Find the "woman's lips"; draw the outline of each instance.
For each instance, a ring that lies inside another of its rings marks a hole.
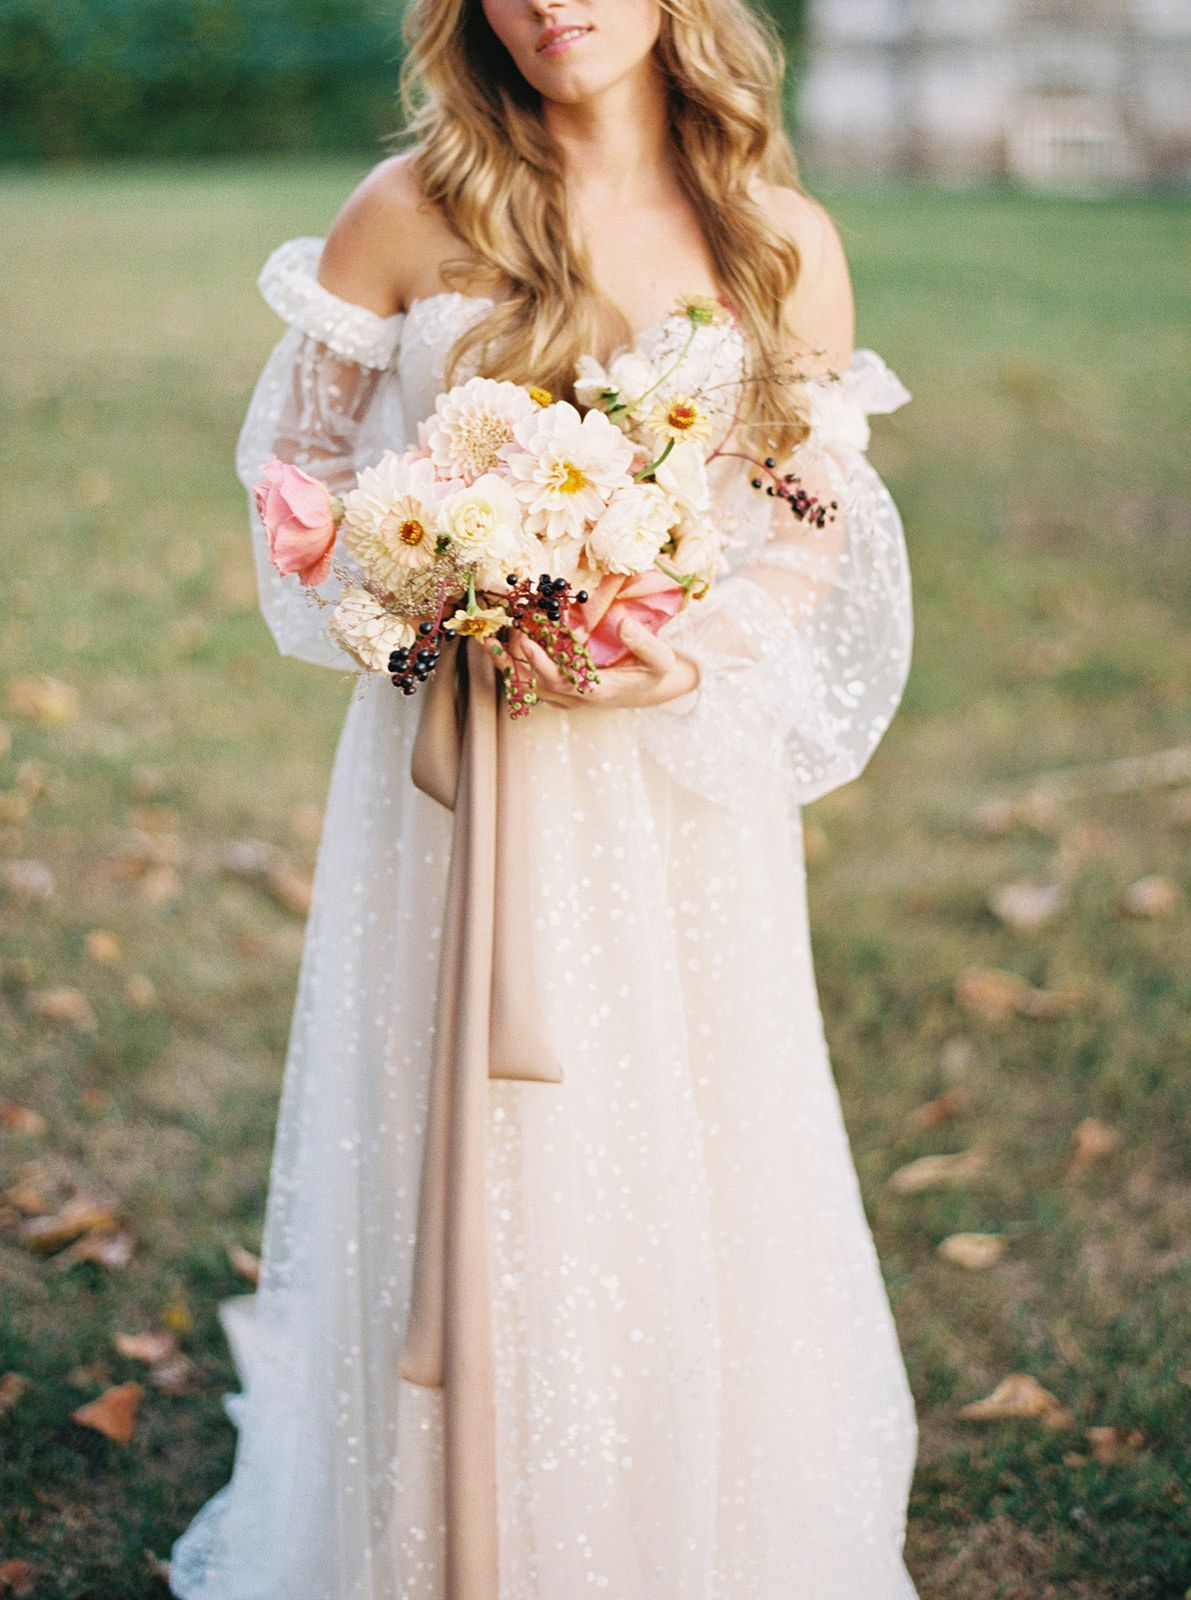
[[[558,55],[568,49],[579,39],[591,31],[590,25],[566,25],[548,29],[536,47],[536,53],[547,55]]]

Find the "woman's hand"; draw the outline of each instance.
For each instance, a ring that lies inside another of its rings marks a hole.
[[[618,635],[636,659],[614,667],[599,669],[599,682],[582,693],[569,683],[543,649],[519,629],[514,629],[506,647],[491,639],[496,666],[509,665],[503,657],[506,653],[535,675],[539,700],[568,709],[579,707],[641,707],[659,704],[677,697],[699,686],[700,672],[694,660],[675,651],[672,646],[629,617],[622,624]]]

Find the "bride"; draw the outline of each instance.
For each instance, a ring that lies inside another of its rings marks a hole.
[[[901,520],[866,456],[870,417],[910,398],[876,352],[855,349],[850,278],[836,227],[801,187],[780,123],[780,52],[741,0],[414,0],[409,20],[410,148],[379,162],[347,200],[326,238],[292,238],[273,250],[258,283],[286,326],[253,392],[236,459],[247,487],[274,453],[341,492],[388,448],[405,448],[450,383],[479,372],[572,397],[578,357],[662,372],[681,358],[687,387],[737,395],[739,456],[715,462],[714,503],[728,537],[726,571],[657,633],[624,629],[625,658],[582,695],[518,632],[498,646],[535,669],[542,704],[513,726],[525,828],[497,846],[522,862],[526,936],[514,956],[560,1070],[553,1081],[484,1080],[473,1211],[453,1187],[439,1248],[458,1263],[438,1356],[421,1367],[408,1357],[418,1261],[433,1259],[437,1168],[427,1157],[457,1027],[486,1035],[488,1012],[443,1017],[441,978],[459,923],[449,904],[457,817],[410,778],[422,699],[365,673],[351,702],[334,762],[273,1152],[258,1291],[220,1305],[241,1387],[225,1401],[239,1432],[233,1475],[174,1543],[170,1589],[184,1600],[911,1600],[902,1554],[916,1417],[831,1075],[808,939],[800,807],[860,773],[898,706],[909,663],[912,614]],[[324,613],[270,565],[261,521],[249,499],[263,612],[282,652],[352,674],[358,664],[328,636]],[[763,488],[790,470],[822,519]],[[705,295],[736,310],[694,323],[685,308]]]

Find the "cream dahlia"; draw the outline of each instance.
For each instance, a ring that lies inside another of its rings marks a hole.
[[[631,483],[632,445],[603,413],[595,409],[582,415],[571,403],[563,400],[536,412],[516,427],[514,440],[501,451],[511,484],[526,511],[526,530],[551,542],[582,539],[615,491]]]
[[[529,393],[514,383],[474,377],[438,396],[434,412],[420,430],[422,441],[442,477],[458,477],[469,483],[499,465],[501,448],[513,439],[516,424],[540,410]]]
[[[412,646],[418,636],[412,625],[389,612],[366,589],[350,584],[344,588],[332,616],[329,626],[331,637],[366,670],[387,673],[390,654],[398,648]]]
[[[441,530],[440,500],[444,490],[437,480],[433,462],[389,450],[376,465],[360,471],[356,488],[344,496],[343,536],[346,545],[369,577],[390,589],[397,587],[403,574],[434,562],[436,534]]]

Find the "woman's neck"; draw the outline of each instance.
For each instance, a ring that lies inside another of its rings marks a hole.
[[[597,95],[573,104],[547,100],[542,108],[545,127],[561,153],[568,188],[583,209],[621,204],[651,195],[672,181],[672,152],[663,76],[651,60]]]

